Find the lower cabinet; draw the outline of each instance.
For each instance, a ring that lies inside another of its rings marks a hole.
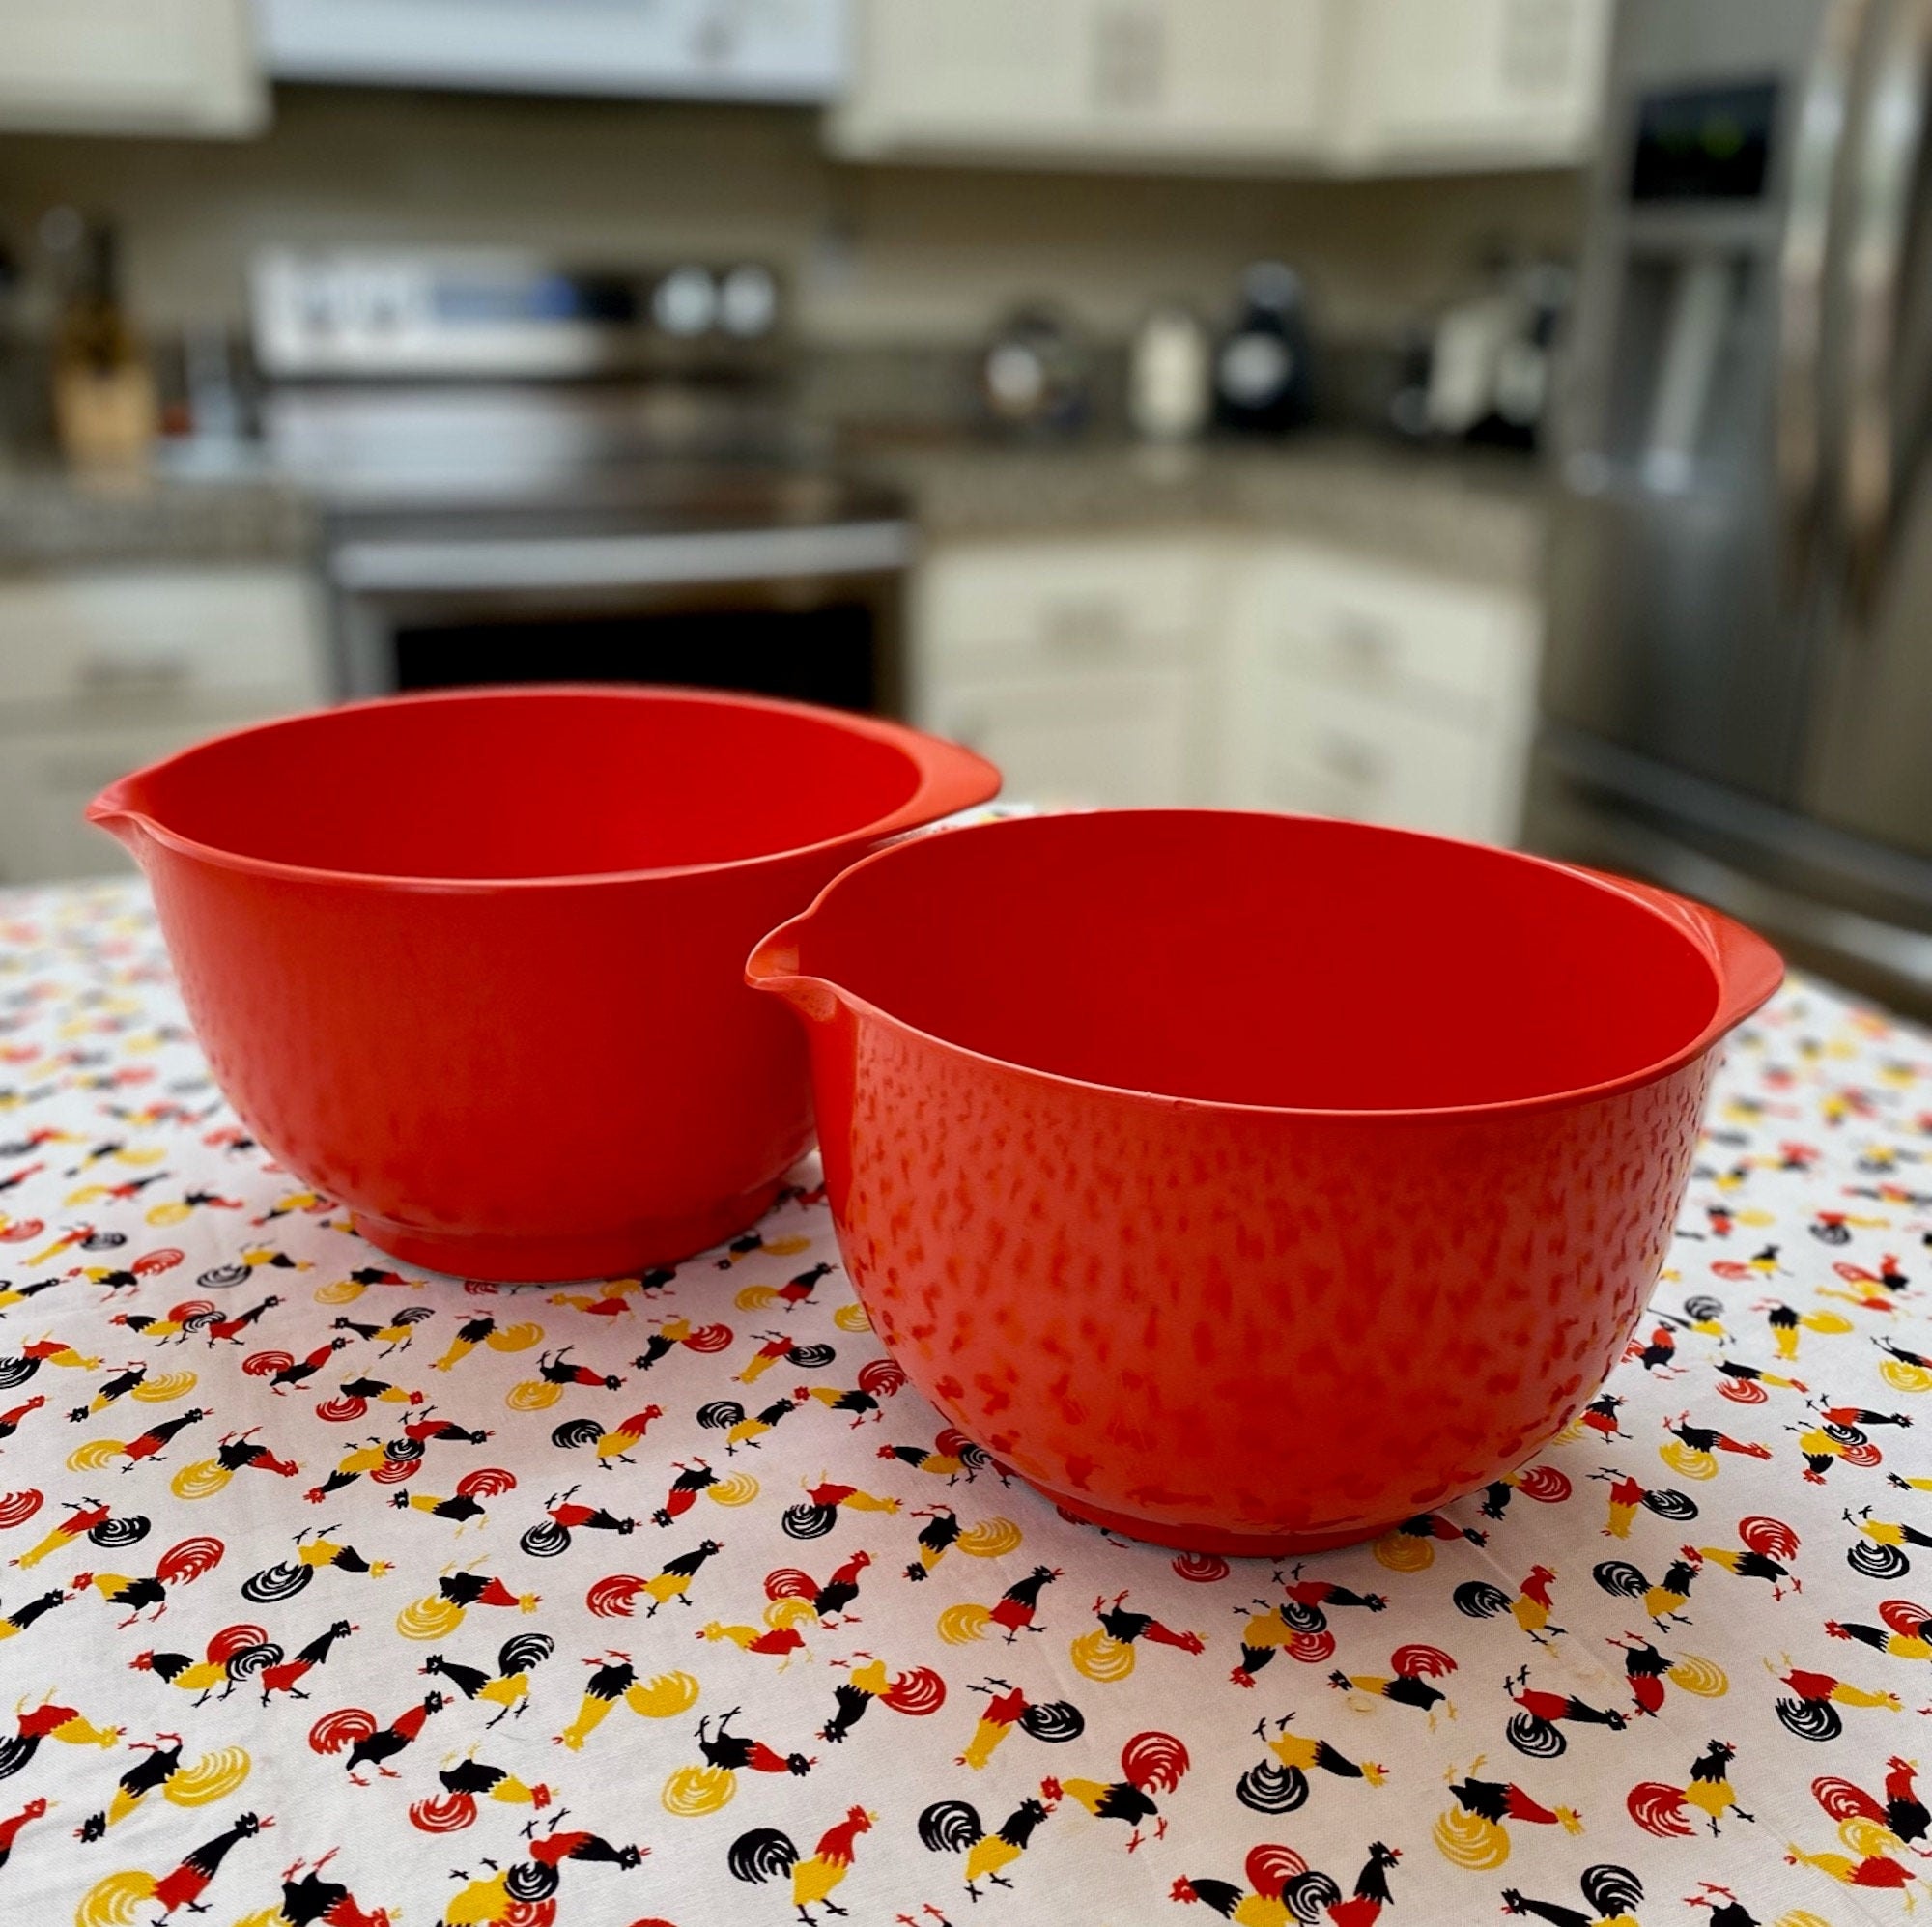
[[[293,566],[211,564],[79,568],[0,577],[0,886],[124,870],[128,864],[114,840],[83,821],[86,803],[115,778],[212,734],[324,700],[324,633],[317,592],[308,575]]]
[[[1533,597],[1463,582],[1325,544],[1252,531],[1122,535],[1075,542],[985,540],[938,547],[923,567],[916,600],[913,686],[915,720],[985,754],[1002,767],[1009,799],[1113,807],[1208,805],[1315,812],[1504,843],[1517,836],[1532,720],[1540,618]]]

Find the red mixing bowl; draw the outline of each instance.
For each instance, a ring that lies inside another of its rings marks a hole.
[[[611,1276],[676,1260],[739,1231],[761,1212],[812,1132],[807,1053],[786,1014],[743,986],[743,956],[759,935],[883,838],[994,795],[998,772],[969,752],[883,721],[772,701],[662,689],[560,687],[470,691],[355,704],[228,733],[131,775],[100,793],[87,813],[130,847],[147,872],[191,1020],[219,1085],[257,1138],[308,1183],[349,1205],[362,1233],[402,1259],[492,1281]]]
[[[1777,986],[1776,954],[1740,924],[1662,892],[1504,851],[1338,821],[1211,811],[1126,811],[1003,821],[916,837],[855,864],[753,952],[747,977],[807,1018],[826,1178],[847,1267],[883,1340],[945,1416],[1065,1508],[1104,1527],[1191,1549],[1276,1555],[1358,1541],[1493,1480],[1533,1455],[1592,1396],[1618,1356],[1659,1274],[1684,1191],[1719,1040]]]

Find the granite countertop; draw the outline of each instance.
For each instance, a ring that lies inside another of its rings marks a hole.
[[[1360,436],[1320,433],[1264,448],[1223,443],[1159,449],[1117,439],[1087,439],[1063,446],[993,443],[964,437],[866,441],[847,458],[862,474],[904,489],[927,536],[937,540],[1077,533],[1180,525],[1257,528],[1332,540],[1504,588],[1535,585],[1546,514],[1540,469],[1512,455],[1407,450]],[[319,506],[289,484],[265,476],[161,476],[115,485],[86,482],[52,468],[0,470],[0,570],[149,561],[298,561],[314,553]]]
[[[858,458],[867,473],[899,485],[914,500],[923,525],[935,540],[1022,534],[1048,536],[1181,524],[1244,528],[1324,539],[1496,586],[1533,588],[1539,578],[1547,501],[1540,467],[1522,457],[1476,451],[1415,451],[1362,436],[1319,433],[1264,447],[1214,442],[1178,448],[1093,440],[1058,446],[958,441],[872,449]]]

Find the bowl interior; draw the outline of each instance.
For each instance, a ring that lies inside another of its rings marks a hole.
[[[286,720],[205,744],[144,775],[135,804],[175,834],[223,851],[327,870],[451,879],[574,875],[720,863],[800,848],[853,833],[888,816],[915,795],[922,774],[907,751],[813,714],[663,692],[512,690],[353,707]]]
[[[1652,1065],[1698,1036],[1716,1010],[1718,986],[1711,961],[1664,918],[1583,877],[1499,851],[1321,819],[1190,811],[1126,811],[1009,821],[912,839],[835,883],[806,930],[802,966],[923,1031],[995,1058],[1092,1083],[1222,1102],[1344,1110],[1417,1109],[1506,1101],[1583,1088]]]

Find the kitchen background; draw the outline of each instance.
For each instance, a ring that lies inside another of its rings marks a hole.
[[[895,710],[985,751],[1029,800],[1307,808],[1547,848],[1653,874],[1735,907],[1837,975],[1909,1006],[1932,1003],[1932,794],[1922,765],[1932,671],[1904,589],[1850,596],[1910,535],[1910,438],[1857,430],[1914,422],[1918,144],[1879,138],[1922,112],[1928,39],[1915,0],[0,0],[0,882],[108,870],[120,860],[79,809],[109,777],[226,723],[382,689],[578,674],[718,683]],[[1892,484],[1864,541],[1826,504],[1842,474]],[[1889,412],[1853,380],[1878,330]],[[1853,630],[1898,670],[1836,665]]]

